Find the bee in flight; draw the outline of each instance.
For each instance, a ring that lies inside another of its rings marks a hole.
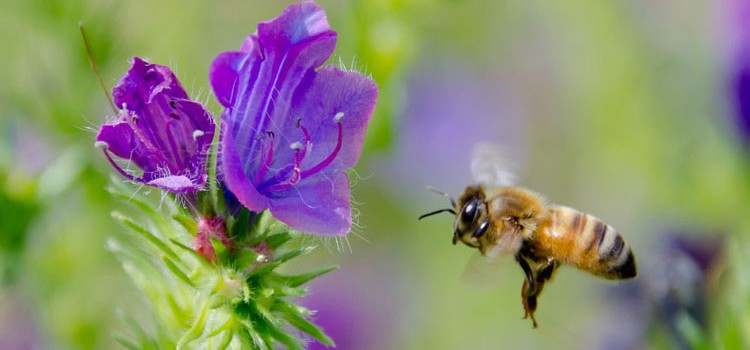
[[[546,283],[551,281],[560,264],[567,264],[600,277],[611,280],[635,278],[637,274],[635,258],[629,245],[615,229],[592,215],[564,206],[548,204],[541,196],[525,188],[507,185],[506,176],[493,164],[483,165],[478,157],[493,152],[485,146],[477,148],[472,166],[475,178],[482,184],[467,186],[456,202],[448,193],[434,190],[450,199],[451,207],[424,214],[419,219],[447,211],[455,215],[453,230],[453,245],[459,241],[472,248],[478,249],[483,256],[491,256],[501,253],[512,253],[525,275],[521,291],[521,298],[525,313],[524,318],[531,317],[534,329],[538,326],[534,316],[538,300]],[[496,188],[489,182],[500,183]]]

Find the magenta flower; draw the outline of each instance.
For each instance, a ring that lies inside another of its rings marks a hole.
[[[191,101],[175,76],[168,67],[149,63],[135,56],[130,69],[113,90],[114,103],[122,110],[117,118],[100,127],[96,140],[96,146],[102,148],[109,161],[122,175],[131,180],[177,193],[194,192],[200,190],[207,182],[206,164],[207,154],[214,135],[215,125],[211,116],[200,103]],[[112,154],[138,166],[142,172],[139,176],[130,169],[124,169],[113,159]]]
[[[210,80],[217,98],[224,107],[220,153],[221,171],[225,184],[244,206],[256,213],[269,208],[273,216],[300,231],[325,235],[345,235],[351,228],[350,196],[348,178],[344,171],[358,162],[367,125],[377,99],[377,87],[372,80],[358,73],[342,71],[332,66],[320,67],[335,49],[336,33],[330,29],[324,11],[313,2],[304,2],[289,7],[276,19],[258,24],[257,33],[246,38],[239,51],[224,52],[217,56],[210,69]]]

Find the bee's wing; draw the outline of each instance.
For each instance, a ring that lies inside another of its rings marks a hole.
[[[474,181],[480,184],[490,187],[505,187],[514,185],[516,180],[516,167],[509,159],[503,151],[497,145],[489,143],[479,143],[474,147],[471,163],[471,169]]]
[[[520,232],[514,233],[507,233],[498,238],[496,242],[484,252],[485,256],[491,259],[495,258],[500,255],[513,255],[520,250],[521,246],[523,242],[522,236]]]
[[[497,287],[501,276],[507,275],[508,271],[516,266],[513,256],[520,248],[522,243],[522,239],[520,234],[505,234],[491,247],[482,255],[478,252],[471,258],[464,271],[462,279],[472,285],[484,287]]]
[[[495,289],[500,287],[504,283],[508,283],[508,278],[503,276],[508,276],[514,268],[513,258],[509,256],[483,256],[478,252],[472,255],[465,267],[461,277],[461,280],[468,285],[480,289]]]

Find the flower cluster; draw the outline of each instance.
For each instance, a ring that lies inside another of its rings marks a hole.
[[[277,19],[259,24],[257,33],[246,37],[239,50],[220,53],[211,65],[209,75],[215,96],[225,109],[221,115],[221,125],[217,180],[250,211],[259,212],[267,209],[278,219],[298,231],[322,235],[346,235],[351,228],[350,192],[346,170],[358,163],[366,128],[377,98],[377,87],[372,80],[356,72],[343,71],[333,66],[321,67],[334,51],[337,35],[329,26],[324,11],[311,1],[289,6]],[[135,57],[131,68],[113,90],[114,101],[121,110],[118,117],[100,128],[95,141],[118,172],[130,180],[181,195],[202,191],[213,179],[207,179],[207,162],[215,127],[212,116],[201,104],[190,99],[171,70]],[[134,171],[130,165],[136,165],[141,171]]]
[[[190,288],[202,291],[200,274],[188,271],[203,267],[179,258],[173,250],[188,250],[209,266],[219,266],[222,275],[231,275],[245,287],[233,289],[228,300],[238,324],[270,330],[266,335],[256,329],[243,332],[255,347],[267,348],[272,338],[288,346],[298,344],[278,329],[273,313],[277,311],[286,322],[327,343],[328,339],[302,316],[306,311],[278,298],[292,294],[305,294],[300,284],[331,269],[325,269],[295,278],[275,274],[274,270],[279,264],[309,250],[277,251],[290,238],[290,230],[321,235],[347,235],[352,225],[348,176],[345,171],[358,162],[367,126],[377,98],[377,87],[371,79],[358,73],[323,65],[335,49],[337,34],[329,27],[325,12],[313,2],[303,2],[288,7],[278,18],[258,24],[257,32],[247,37],[238,50],[220,53],[209,67],[209,78],[215,96],[223,107],[217,146],[214,141],[217,130],[213,117],[204,106],[189,97],[169,67],[150,63],[138,57],[134,58],[130,69],[113,90],[114,102],[120,110],[116,118],[101,126],[95,144],[120,174],[132,182],[160,188],[186,204],[187,214],[169,215],[194,236],[191,249],[169,232],[171,225],[143,225],[120,214],[116,216],[128,228],[154,245],[152,253],[160,255],[165,268],[153,268],[156,272],[170,271]],[[280,221],[287,229],[280,234],[268,234],[266,225],[253,224],[262,215]],[[133,256],[114,244],[113,249],[125,262],[136,264]],[[229,211],[223,197],[236,199],[245,209]],[[130,271],[141,284],[154,278]]]

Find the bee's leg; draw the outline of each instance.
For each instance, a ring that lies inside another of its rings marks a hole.
[[[551,279],[559,266],[560,265],[558,261],[550,258],[537,267],[537,274],[536,278],[537,282],[545,282],[551,280]],[[539,294],[542,292],[540,290]]]
[[[527,280],[525,278],[522,287],[522,302],[524,309],[525,313],[523,318],[525,319],[529,317],[531,318],[533,324],[533,328],[537,328],[537,323],[534,316],[537,306],[537,298],[538,294],[543,286],[543,282],[540,284],[535,284],[534,291],[530,291],[530,287]]]
[[[521,254],[516,254],[515,258],[524,272],[525,276],[522,286],[521,294],[522,304],[524,308],[524,319],[531,317],[535,329],[537,327],[537,323],[535,319],[534,314],[537,305],[538,285],[539,278],[534,273],[527,261]]]
[[[536,283],[537,278],[535,277],[533,272],[531,268],[525,258],[523,258],[520,254],[516,254],[515,257],[516,260],[519,264],[524,272],[526,278],[524,282],[524,286],[522,291],[527,295],[535,292],[536,287]]]
[[[537,323],[534,317],[534,312],[536,311],[538,299],[541,296],[545,283],[551,279],[559,266],[559,262],[551,258],[537,266],[535,271],[536,273],[533,279],[534,283],[529,283],[525,279],[522,289],[522,299],[525,311],[525,315],[524,318],[531,317],[534,327],[537,328]],[[534,274],[532,271],[531,273],[532,277]]]

